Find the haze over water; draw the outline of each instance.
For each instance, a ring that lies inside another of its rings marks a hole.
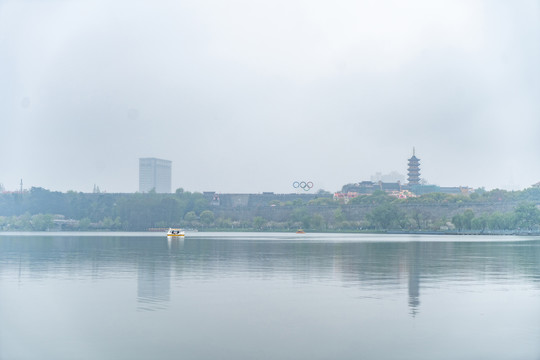
[[[0,234],[0,359],[332,359],[540,359],[540,238],[515,237],[309,234],[304,236],[287,234],[188,234],[185,240],[168,240],[160,234]]]

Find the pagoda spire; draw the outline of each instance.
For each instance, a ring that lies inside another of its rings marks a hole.
[[[408,159],[408,181],[409,185],[418,185],[420,182],[420,159],[418,159],[415,155],[415,147],[413,147],[413,155],[412,157]]]

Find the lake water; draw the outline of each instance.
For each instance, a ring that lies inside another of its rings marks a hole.
[[[318,234],[188,233],[184,240],[169,240],[161,234],[132,233],[80,234],[5,234],[0,234],[0,359],[361,359],[540,359],[540,238],[514,237]]]

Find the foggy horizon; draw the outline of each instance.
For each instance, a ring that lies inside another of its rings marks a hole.
[[[407,162],[414,146],[421,163],[421,178],[434,185],[494,189],[521,190],[539,182],[540,126],[540,4],[537,0],[512,3],[502,1],[444,2],[414,1],[338,1],[331,4],[320,1],[213,1],[181,2],[50,0],[41,1],[1,1],[0,6],[0,181],[8,192],[18,190],[22,178],[25,189],[41,187],[54,191],[92,192],[94,185],[109,193],[138,192],[138,158],[153,157],[172,161],[172,189],[229,193],[294,193],[293,181],[312,181],[316,190],[339,191],[343,185],[370,179],[374,174],[396,172],[407,177]]]

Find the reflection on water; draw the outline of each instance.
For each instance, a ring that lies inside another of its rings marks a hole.
[[[419,248],[417,243],[411,243],[409,246],[408,267],[408,293],[409,299],[408,303],[411,310],[411,314],[414,316],[416,314],[420,304],[420,270],[418,262],[421,260],[418,253]]]
[[[151,310],[165,307],[171,296],[171,282],[189,278],[200,279],[233,276],[253,278],[293,278],[297,281],[306,282],[314,281],[362,288],[366,290],[389,289],[400,290],[406,283],[410,313],[415,315],[420,308],[421,280],[431,286],[446,282],[474,282],[474,279],[500,281],[517,278],[538,286],[540,279],[540,242],[536,240],[527,241],[465,242],[447,238],[436,238],[434,242],[421,238],[416,241],[356,241],[352,238],[326,240],[283,236],[254,238],[238,236],[238,238],[217,236],[182,239],[170,239],[159,237],[94,237],[56,236],[0,237],[0,277],[12,279],[15,274],[18,280],[63,277],[102,279],[109,277],[130,277],[137,273],[137,300],[142,304],[140,309]]]
[[[194,345],[205,330],[197,329],[204,324],[218,332],[227,324],[226,333],[249,331],[243,336],[252,337],[253,347],[264,345],[263,333],[282,340],[282,350],[274,350],[259,358],[284,357],[278,352],[288,348],[290,358],[317,358],[323,355],[307,355],[301,350],[307,346],[320,346],[311,330],[317,328],[328,336],[339,333],[334,343],[354,349],[352,332],[364,333],[370,340],[361,347],[375,357],[400,358],[383,347],[369,347],[384,342],[380,337],[372,338],[382,324],[381,334],[402,329],[408,336],[402,345],[411,349],[418,358],[428,358],[431,350],[415,347],[422,335],[436,344],[444,339],[433,339],[440,322],[451,328],[468,309],[472,328],[493,331],[488,320],[478,314],[497,313],[493,298],[503,299],[506,295],[525,304],[540,303],[540,240],[507,238],[375,236],[371,235],[322,235],[301,237],[279,234],[255,234],[199,235],[178,239],[143,236],[68,236],[60,235],[0,236],[0,303],[17,307],[23,315],[29,294],[40,293],[52,302],[41,304],[43,312],[57,310],[61,316],[64,309],[77,308],[79,303],[105,317],[118,317],[118,332],[134,320],[152,322],[154,318],[160,320],[158,329],[185,332]],[[17,354],[16,338],[5,325],[0,325],[0,344],[11,350],[0,350],[0,357]],[[298,339],[302,344],[290,344],[288,339],[280,339],[284,324],[300,314],[301,318],[288,326],[303,333]],[[355,358],[356,353],[329,345],[319,352],[327,355],[337,350],[342,358]],[[530,337],[540,335],[540,320],[523,324]],[[213,358],[217,354],[194,347],[190,354],[195,358]],[[540,314],[539,306],[518,310],[528,312],[526,319]],[[236,351],[229,345],[231,358],[250,358],[249,354]],[[76,312],[86,328],[100,326]],[[528,354],[540,355],[539,345],[528,343]],[[500,323],[518,321],[516,316],[500,319]],[[438,316],[447,313],[454,317],[443,321]],[[22,358],[34,358],[31,353],[24,352]],[[0,306],[0,316],[9,317],[5,311]],[[77,325],[65,324],[64,330]],[[335,327],[338,320],[344,328]],[[454,355],[461,349],[453,347]],[[259,322],[251,323],[254,316]],[[154,314],[152,318],[140,316]]]
[[[164,261],[160,264],[153,260],[147,261],[142,260],[138,263],[137,286],[137,298],[143,310],[152,310],[154,307],[159,308],[161,303],[170,301],[170,261]]]

